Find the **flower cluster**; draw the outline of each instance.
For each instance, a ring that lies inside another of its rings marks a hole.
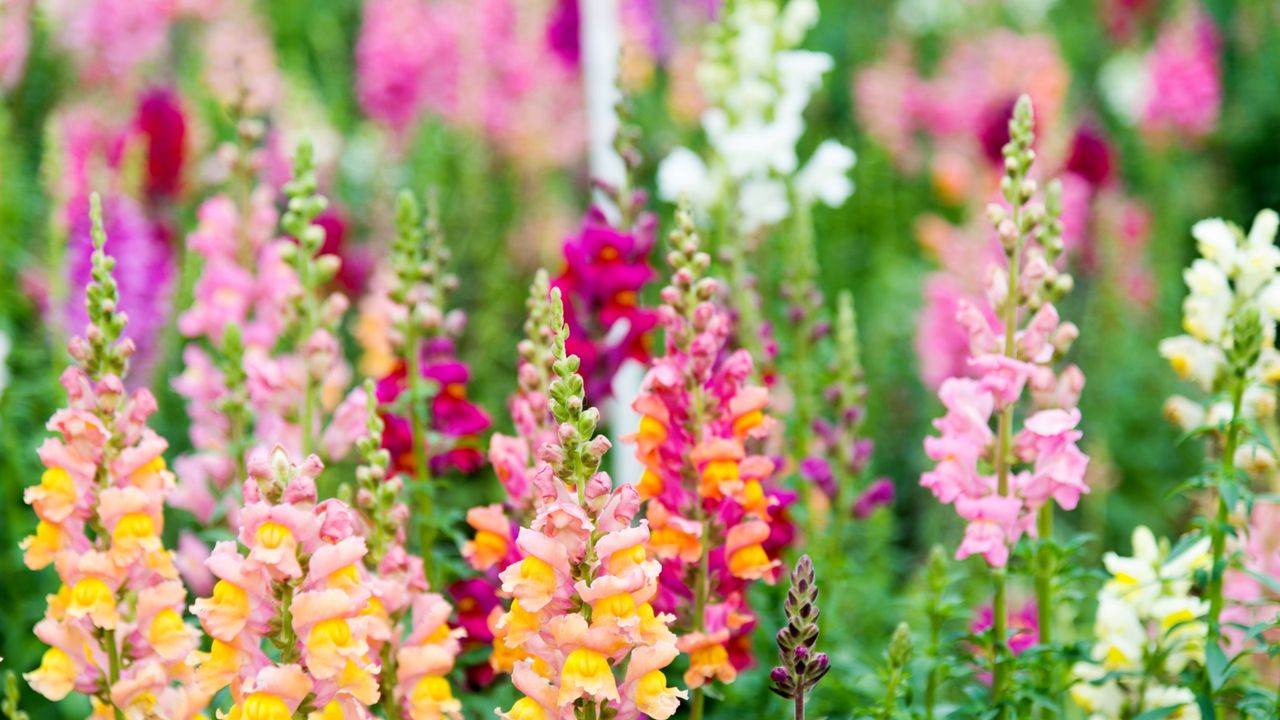
[[[656,312],[640,305],[640,294],[656,274],[647,260],[654,243],[658,220],[651,213],[641,212],[629,228],[620,228],[611,223],[601,207],[591,207],[578,233],[565,239],[563,246],[565,269],[551,284],[560,290],[565,300],[566,321],[570,326],[569,352],[580,357],[588,397],[599,403],[612,394],[612,382],[619,367],[628,359],[646,363],[649,359],[648,336],[657,323]],[[644,193],[636,193],[627,207],[643,207]]]
[[[1275,243],[1280,217],[1274,210],[1263,210],[1257,215],[1247,235],[1235,225],[1217,218],[1198,221],[1191,230],[1201,256],[1183,274],[1189,293],[1183,302],[1183,334],[1163,340],[1158,349],[1181,379],[1193,381],[1206,393],[1225,390],[1234,371],[1232,360],[1238,345],[1236,334],[1248,316],[1263,317],[1260,354],[1241,369],[1250,385],[1245,391],[1243,409],[1249,417],[1269,417],[1275,410],[1274,395],[1256,384],[1280,380],[1280,353],[1274,349],[1275,321],[1280,318],[1280,249]],[[1175,396],[1166,407],[1168,414],[1188,429],[1202,425],[1207,417],[1204,407],[1185,398]],[[1225,408],[1211,405],[1207,414],[1220,418]],[[1229,402],[1224,414],[1230,414]]]
[[[448,0],[442,3],[425,0],[378,0],[366,4],[356,51],[357,93],[365,113],[390,128],[401,141],[428,110],[459,128],[480,133],[522,164],[536,168],[563,164],[579,156],[585,148],[584,120],[575,68],[564,64],[545,40],[542,24],[531,22],[522,5],[514,0]]]
[[[1221,74],[1222,38],[1214,20],[1201,8],[1189,4],[1183,11],[1171,14],[1158,30],[1152,47],[1142,55],[1131,51],[1116,55],[1102,67],[1099,84],[1102,95],[1119,118],[1142,129],[1144,137],[1159,143],[1167,142],[1170,137],[1197,140],[1209,135],[1217,128],[1222,110],[1223,88]]]
[[[1048,207],[1030,203],[1037,186],[1027,175],[1033,161],[1031,103],[1024,95],[1010,123],[1011,140],[1004,149],[1008,171],[1002,186],[1009,208],[993,205],[989,211],[1005,248],[1007,265],[990,270],[987,286],[988,311],[962,301],[955,317],[970,335],[970,364],[977,377],[954,377],[943,382],[938,393],[947,413],[934,423],[940,435],[925,439],[926,454],[938,464],[920,480],[943,503],[954,503],[957,511],[969,523],[956,555],[960,558],[979,553],[992,567],[1004,567],[1011,547],[1025,533],[1035,533],[1035,515],[1050,500],[1069,511],[1088,488],[1084,477],[1088,459],[1078,448],[1080,412],[1075,406],[1085,378],[1074,365],[1056,373],[1054,365],[1078,334],[1074,325],[1060,321],[1052,299],[1071,287],[1070,276],[1058,272],[1052,264],[1061,251],[1061,226],[1051,187]],[[1024,419],[1022,430],[1013,433],[1013,412],[1028,387],[1036,411]],[[991,428],[998,415],[999,434]]]
[[[193,422],[190,436],[195,451],[174,463],[183,480],[174,504],[192,512],[203,522],[236,508],[232,491],[244,477],[239,474],[250,451],[264,452],[278,442],[294,453],[315,448],[319,428],[326,428],[325,448],[329,457],[340,457],[350,445],[346,413],[336,412],[351,375],[336,338],[337,324],[348,304],[339,292],[321,297],[340,264],[336,256],[319,253],[324,231],[312,222],[326,204],[316,193],[309,145],[298,148],[298,180],[286,188],[293,208],[282,217],[277,216],[273,192],[255,182],[261,157],[252,148],[263,132],[258,124],[247,120],[239,125],[242,147],[234,151],[240,192],[217,195],[201,204],[198,227],[187,237],[188,248],[204,258],[204,267],[195,285],[193,306],[178,318],[179,331],[193,342],[184,349],[185,368],[172,385],[186,400]],[[298,351],[282,351],[277,345],[281,335],[298,338]],[[277,219],[295,240],[274,235]]]
[[[408,716],[411,720],[434,720],[459,717],[460,702],[454,698],[447,677],[461,648],[458,638],[465,633],[448,626],[452,608],[440,594],[429,592],[422,558],[409,553],[406,546],[409,509],[402,498],[404,482],[399,475],[389,475],[390,453],[382,447],[383,420],[379,417],[372,382],[367,380],[362,396],[366,402],[367,435],[356,442],[363,461],[356,474],[355,506],[360,518],[359,532],[366,538],[368,550],[363,559],[372,596],[365,613],[373,620],[369,631],[370,657],[381,657],[380,677],[383,703],[390,717]]]
[[[814,652],[819,632],[817,621],[820,612],[817,606],[818,589],[812,562],[808,555],[803,555],[797,562],[791,575],[791,583],[784,606],[788,624],[776,634],[781,664],[771,671],[772,691],[783,697],[795,700],[802,705],[805,695],[831,670],[827,654]]]
[[[332,717],[369,718],[367,707],[379,701],[378,664],[371,659],[370,637],[376,625],[369,580],[362,563],[367,543],[356,533],[356,515],[340,500],[318,502],[315,481],[324,467],[315,454],[296,465],[279,445],[266,456],[258,453],[249,464],[237,540],[218,543],[205,564],[217,579],[210,596],[197,600],[192,609],[213,641],[208,651],[192,654],[196,688],[210,696],[230,685],[233,704],[229,717],[284,719],[300,716],[316,720]],[[275,648],[271,655],[266,652],[265,641]]]
[[[373,324],[379,327],[390,369],[377,383],[376,392],[386,426],[382,444],[391,452],[393,468],[421,478],[426,471],[437,475],[452,467],[466,474],[478,470],[484,463],[482,435],[492,424],[486,412],[468,398],[469,369],[456,355],[455,341],[465,328],[467,318],[461,310],[445,311],[447,293],[457,287],[457,278],[445,270],[450,256],[433,206],[424,218],[412,194],[402,193],[397,206],[397,237],[393,246],[391,272],[362,306],[361,324],[368,330]],[[430,399],[425,408],[420,406],[424,399]]]
[[[803,112],[834,62],[828,54],[796,49],[818,19],[818,4],[813,0],[790,0],[780,9],[777,0],[748,0],[733,3],[714,25],[697,72],[705,96],[711,107],[703,113],[702,122],[712,153],[706,161],[687,148],[677,148],[662,163],[657,174],[660,193],[667,200],[686,199],[702,211],[722,206],[735,212],[741,233],[749,234],[776,224],[791,214],[793,202],[803,206],[819,202],[838,208],[854,190],[848,174],[855,161],[854,152],[834,139],[822,142],[802,168],[795,148],[804,131]]]
[[[27,488],[23,497],[40,518],[34,534],[22,542],[25,564],[35,571],[53,564],[62,583],[34,634],[50,646],[37,669],[25,676],[33,688],[51,700],[60,700],[74,690],[91,695],[96,713],[134,718],[150,712],[173,719],[196,718],[209,698],[190,685],[186,659],[197,643],[197,633],[183,622],[186,594],[171,554],[162,544],[165,499],[175,482],[161,455],[168,445],[145,424],[156,409],[156,399],[145,389],[126,394],[123,382],[135,345],[121,336],[127,318],[118,309],[119,293],[111,272],[115,262],[104,253],[105,235],[98,195],[90,198],[93,242],[92,281],[86,289],[89,323],[83,336],[72,339],[69,349],[75,362],[60,378],[71,404],[52,415],[47,428],[57,435],[46,439],[37,452],[46,468],[38,485]]]
[[[638,431],[629,438],[637,444],[637,459],[646,467],[638,488],[652,532],[648,549],[664,563],[663,589],[654,606],[686,619],[679,647],[692,658],[685,682],[694,689],[713,679],[730,682],[750,660],[749,643],[741,642],[755,622],[745,600],[745,583],[756,580],[776,581],[780,565],[777,554],[793,533],[783,508],[795,498],[774,486],[775,464],[771,458],[753,452],[754,446],[772,433],[777,423],[764,412],[770,398],[765,388],[749,384],[753,361],[747,351],[726,352],[726,341],[731,330],[729,317],[716,300],[720,283],[705,274],[711,259],[699,249],[690,213],[680,210],[668,260],[674,272],[671,284],[663,289],[659,317],[666,331],[666,352],[655,360],[632,407],[642,416]]]
[[[1210,565],[1209,538],[1180,543],[1172,552],[1166,542],[1159,543],[1148,528],[1140,526],[1133,533],[1133,558],[1110,553],[1103,558],[1111,578],[1099,593],[1095,630],[1096,638],[1088,661],[1077,662],[1072,671],[1076,681],[1069,692],[1074,702],[1096,720],[1136,717],[1147,711],[1176,708],[1175,717],[1197,719],[1201,716],[1193,691],[1178,684],[1178,675],[1191,663],[1203,664],[1208,602],[1191,594],[1194,572]]]
[[[537,453],[544,462],[535,474],[536,514],[530,526],[520,528],[517,543],[524,557],[501,572],[502,591],[512,597],[510,609],[496,621],[496,642],[515,658],[512,681],[524,696],[500,716],[508,719],[601,717],[666,719],[674,714],[684,692],[668,687],[663,670],[678,654],[674,635],[667,626],[675,617],[657,612],[651,602],[657,594],[661,565],[645,551],[651,528],[644,522],[632,525],[641,501],[633,485],[613,487],[610,477],[598,469],[610,442],[594,433],[600,414],[584,404],[584,380],[577,374],[578,359],[565,353],[568,332],[558,291],[551,293],[555,377],[548,389],[549,405],[557,423],[555,441],[542,445]]]

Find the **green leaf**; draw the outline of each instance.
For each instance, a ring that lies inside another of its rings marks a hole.
[[[1214,644],[1206,647],[1206,665],[1209,675],[1211,689],[1216,692],[1224,684],[1229,666],[1228,661],[1220,645]]]

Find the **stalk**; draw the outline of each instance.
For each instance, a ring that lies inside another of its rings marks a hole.
[[[1221,637],[1220,616],[1224,606],[1223,582],[1226,534],[1230,509],[1220,487],[1217,492],[1217,511],[1215,520],[1211,528],[1212,558],[1208,593],[1210,602],[1207,647],[1219,647]],[[1220,482],[1231,482],[1235,474],[1234,456],[1239,442],[1240,430],[1239,420],[1245,383],[1244,377],[1236,376],[1231,388],[1232,404],[1232,413],[1224,445]],[[1208,673],[1207,662],[1205,668],[1205,686],[1212,701],[1215,695]]]
[[[795,716],[794,714],[795,720],[804,720],[805,716],[805,698],[803,694],[798,694],[794,700]]]
[[[434,586],[433,572],[435,563],[432,550],[438,534],[434,518],[434,500],[425,442],[425,430],[419,403],[422,392],[421,372],[416,325],[410,320],[404,327],[406,372],[409,396],[408,411],[413,438],[414,470],[415,481],[420,493],[419,508],[422,515],[420,538],[422,549],[421,555],[424,565],[424,574]]]
[[[394,696],[394,689],[397,672],[394,655],[391,651],[393,643],[385,642],[381,652],[381,659],[382,665],[380,674],[381,694],[381,705],[386,715],[388,720],[402,720],[402,715],[400,707]],[[398,619],[392,626],[398,628]]]
[[[114,629],[104,630],[103,637],[103,643],[108,656],[108,684],[106,696],[112,709],[114,720],[126,720],[123,712],[111,698],[111,690],[119,680],[121,669],[121,662]]]
[[[1007,691],[1008,671],[1004,650],[1007,637],[1007,574],[1001,567],[994,573],[993,624],[994,639],[992,697],[997,706],[997,717],[1003,720],[1007,717],[1007,709],[1004,704]],[[1009,255],[1008,290],[1003,320],[1005,333],[1004,344],[1004,355],[1016,359],[1015,335],[1018,316],[1017,296],[1021,254],[1023,248],[1022,213],[1020,205],[1015,203],[1012,211],[1014,227],[1018,228],[1013,247]],[[1001,497],[1008,496],[1010,469],[1009,456],[1013,430],[1013,403],[1002,409],[999,417],[997,447],[995,461],[997,473],[997,492]]]
[[[1035,584],[1036,590],[1040,644],[1047,646],[1053,643],[1055,613],[1054,608],[1054,591],[1053,582],[1056,569],[1056,563],[1047,544],[1052,542],[1054,519],[1052,504],[1047,503],[1038,510],[1037,527],[1041,545],[1038,551]],[[1054,654],[1050,654],[1047,660],[1043,679],[1044,685],[1042,689],[1047,692],[1054,680],[1056,663]],[[1045,718],[1053,717],[1051,709],[1043,708],[1040,715]],[[1056,694],[1051,694],[1057,704]]]

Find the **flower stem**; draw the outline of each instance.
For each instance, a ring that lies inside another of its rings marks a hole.
[[[116,704],[111,694],[114,686],[119,680],[121,672],[121,662],[114,629],[108,629],[103,632],[103,643],[108,656],[108,685],[106,695],[112,708],[114,720],[126,720],[123,712]]]
[[[1211,527],[1212,563],[1210,567],[1208,634],[1207,647],[1219,646],[1221,635],[1221,614],[1224,606],[1223,581],[1226,550],[1226,535],[1231,509],[1222,490],[1222,484],[1233,482],[1236,471],[1234,457],[1239,441],[1241,425],[1240,418],[1245,381],[1244,377],[1236,377],[1231,388],[1232,412],[1226,435],[1221,463],[1221,475],[1218,480],[1216,517]],[[1205,686],[1212,701],[1214,693],[1209,676],[1208,662],[1205,666]]]
[[[385,642],[381,654],[382,665],[380,674],[381,694],[381,704],[385,713],[387,720],[402,720],[401,709],[394,695],[397,671],[391,642]],[[392,627],[398,627],[397,621]]]
[[[795,720],[804,720],[805,716],[805,696],[803,690],[798,691],[794,700],[795,708]]]
[[[1037,527],[1040,543],[1037,556],[1035,585],[1037,600],[1039,639],[1040,645],[1049,646],[1053,643],[1053,628],[1055,616],[1053,583],[1056,572],[1056,561],[1052,550],[1054,518],[1052,503],[1047,503],[1038,510]],[[1056,655],[1051,651],[1046,657],[1041,690],[1052,697],[1054,706],[1058,705],[1057,693],[1050,693],[1049,689],[1056,679]],[[1041,716],[1046,719],[1056,715],[1050,707],[1042,708]]]
[[[434,588],[438,579],[434,575],[435,566],[433,549],[438,532],[434,514],[434,501],[426,443],[425,428],[420,403],[423,393],[418,340],[416,330],[411,320],[404,325],[404,341],[407,391],[409,395],[408,411],[411,428],[414,459],[414,476],[419,495],[421,555],[424,567],[424,574]]]

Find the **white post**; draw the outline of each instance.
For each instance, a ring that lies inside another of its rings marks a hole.
[[[620,36],[618,0],[577,0],[580,4],[580,39],[585,101],[589,140],[589,168],[592,177],[611,184],[622,183],[624,170],[621,158],[614,152],[613,145],[618,123],[614,108],[621,94],[616,85],[620,51]]]
[[[585,101],[589,141],[589,168],[591,177],[617,187],[625,181],[625,167],[613,146],[619,122],[614,109],[621,95],[616,84],[621,44],[618,5],[618,0],[578,0],[580,4],[580,40]],[[638,392],[643,375],[643,367],[632,361],[627,361],[613,379],[612,396],[603,409],[609,419],[610,436],[616,443],[611,455],[613,479],[621,483],[637,483],[644,468],[635,460],[635,445],[618,441],[621,436],[636,431],[639,419],[630,406]],[[612,216],[617,209],[601,203]]]

